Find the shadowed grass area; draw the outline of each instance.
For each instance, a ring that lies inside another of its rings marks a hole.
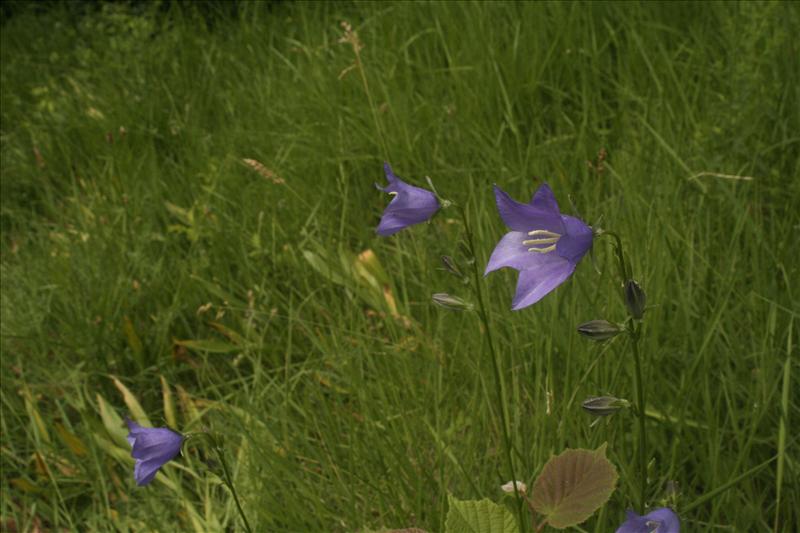
[[[428,223],[382,239],[373,232],[388,198],[372,186],[383,181],[382,161],[419,187],[429,175],[442,195],[467,207],[481,271],[504,228],[494,205],[493,182],[525,202],[543,179],[552,186],[563,210],[620,234],[650,303],[642,343],[649,402],[650,505],[669,504],[680,514],[686,531],[792,531],[800,521],[796,427],[800,194],[800,75],[797,5],[775,2],[695,4],[568,4],[498,3],[240,4],[235,12],[202,14],[189,8],[105,5],[92,11],[20,9],[2,24],[1,224],[2,230],[2,520],[23,530],[214,531],[238,527],[238,516],[212,459],[191,446],[147,488],[135,488],[121,417],[141,409],[154,425],[223,432],[242,503],[256,531],[348,531],[413,526],[443,532],[448,497],[502,499],[499,486],[508,480],[485,330],[474,313],[451,313],[430,304],[431,293],[447,292],[474,302],[470,286],[441,269],[440,255],[450,255],[469,273],[463,222],[451,208]],[[504,374],[518,477],[529,483],[550,455],[569,447],[597,448],[603,441],[620,472],[620,485],[608,506],[582,526],[584,531],[611,532],[635,501],[634,413],[624,412],[592,427],[579,402],[599,393],[634,399],[629,350],[622,339],[598,346],[576,335],[575,326],[590,319],[624,320],[609,242],[600,240],[570,281],[532,308],[510,312],[516,273],[503,271],[482,279]],[[341,42],[343,20],[351,22],[362,44],[360,71],[350,44]]]

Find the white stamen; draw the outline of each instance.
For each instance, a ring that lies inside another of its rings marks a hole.
[[[551,245],[545,248],[529,248],[528,251],[531,252],[544,253],[548,253],[556,249],[556,244]]]
[[[554,251],[556,248],[556,244],[563,235],[544,229],[538,229],[527,232],[528,236],[540,238],[530,239],[522,241],[522,244],[526,246],[531,246],[528,250],[529,252],[544,253],[548,253]]]
[[[532,239],[523,241],[523,245],[549,244],[556,243],[559,239],[559,237],[551,237],[553,238]]]
[[[551,231],[542,229],[537,229],[539,230],[533,230],[528,232],[529,237],[530,236],[538,236],[540,235],[548,237],[554,237],[556,238],[561,236],[561,235]]]

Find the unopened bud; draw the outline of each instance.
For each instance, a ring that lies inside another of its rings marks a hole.
[[[593,320],[578,326],[577,331],[584,336],[595,341],[603,341],[612,338],[618,334],[623,330],[617,325],[604,320]]]
[[[520,481],[510,481],[505,484],[501,486],[501,490],[506,493],[511,494],[515,494],[515,485],[516,487],[516,492],[521,494],[525,494],[527,490],[526,484]]]
[[[457,311],[472,310],[473,306],[469,303],[458,297],[450,295],[446,293],[437,293],[432,295],[432,299],[434,303],[444,308]]]
[[[445,270],[454,275],[460,278],[463,278],[463,275],[452,257],[445,255],[444,254],[441,258],[443,266],[444,266]]]
[[[599,397],[591,397],[586,399],[582,404],[583,409],[595,416],[607,416],[613,414],[623,408],[627,408],[631,405],[627,400],[617,398],[610,396],[603,396]]]
[[[646,297],[645,293],[639,284],[634,280],[628,280],[624,285],[625,302],[630,314],[635,319],[641,319],[644,313],[646,304]]]

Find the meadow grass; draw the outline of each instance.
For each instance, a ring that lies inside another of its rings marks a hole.
[[[218,531],[240,527],[233,501],[217,476],[205,474],[214,461],[191,447],[147,488],[135,488],[121,416],[146,414],[153,425],[222,432],[244,508],[256,531],[341,531],[409,527],[443,532],[448,497],[503,499],[499,487],[508,480],[486,333],[475,313],[453,313],[431,305],[430,294],[444,291],[471,300],[471,288],[440,268],[443,253],[468,269],[462,220],[451,210],[387,239],[373,233],[388,198],[372,186],[383,181],[382,161],[416,186],[430,175],[441,194],[467,207],[481,273],[504,227],[494,207],[493,182],[523,201],[545,179],[565,210],[620,234],[650,302],[642,343],[649,408],[649,506],[668,504],[680,514],[685,531],[795,531],[800,523],[800,466],[797,461],[800,186],[800,10],[790,2],[749,3],[383,3],[241,4],[223,13],[173,5],[107,5],[82,11],[61,4],[41,11],[21,4],[2,25],[2,201],[2,519],[6,528],[93,531]],[[593,318],[624,319],[611,248],[600,240],[571,280],[532,308],[509,311],[517,274],[508,270],[481,279],[504,376],[517,476],[529,483],[552,453],[606,443],[621,480],[609,504],[576,531],[612,532],[636,500],[635,415],[626,411],[592,427],[579,402],[599,393],[634,399],[629,350],[622,338],[600,346],[577,336],[575,326]],[[358,69],[351,45],[342,42],[341,20],[351,22],[363,46]]]

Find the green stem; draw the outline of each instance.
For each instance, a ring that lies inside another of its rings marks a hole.
[[[647,446],[646,423],[646,400],[639,346],[641,327],[635,320],[629,319],[626,330],[630,340],[634,361],[636,398],[638,421],[638,433],[637,454],[641,479],[638,501],[639,511],[645,513],[647,482]],[[615,233],[607,231],[601,231],[601,235],[608,235],[613,238],[615,242],[614,246],[621,280],[623,286],[631,277],[630,268],[626,260],[620,237]]]
[[[635,381],[637,400],[637,407],[639,423],[638,457],[640,474],[641,478],[640,483],[639,506],[641,514],[645,512],[647,483],[647,449],[646,418],[646,401],[639,347],[640,328],[631,321],[628,327],[628,333],[630,338],[635,366]]]
[[[236,491],[232,479],[226,460],[225,461],[223,450],[214,442],[212,446],[216,453],[221,464],[224,475],[224,480],[232,495],[236,506],[245,528],[248,533],[252,533],[252,530],[242,508]]]
[[[525,520],[522,508],[522,496],[518,491],[512,455],[512,445],[509,432],[507,407],[504,400],[505,394],[500,363],[495,348],[487,312],[481,288],[481,278],[477,263],[473,235],[464,210],[459,204],[458,208],[465,228],[470,255],[473,257],[472,266],[474,281],[474,290],[478,303],[479,315],[485,329],[495,378],[497,398],[500,410],[502,430],[507,462],[517,499],[520,527],[524,527]]]

